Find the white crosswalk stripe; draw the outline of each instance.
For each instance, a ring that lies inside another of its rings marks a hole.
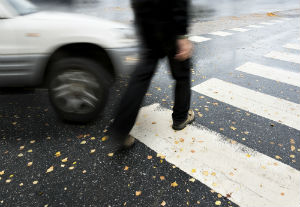
[[[233,29],[228,29],[230,30],[240,32],[244,32],[249,31],[249,29],[241,28],[231,28]]]
[[[208,34],[219,36],[223,36],[223,37],[232,35],[232,33],[221,31],[216,31],[218,32],[213,32]]]
[[[298,104],[285,100],[265,94],[242,87],[228,82],[223,81],[218,79],[212,78],[192,88],[195,91],[215,99],[250,112],[266,118],[283,124],[296,129],[300,131],[300,104]]]
[[[290,49],[300,50],[300,44],[295,44],[289,43],[283,46],[284,47]]]
[[[200,36],[190,36],[189,39],[190,41],[197,42],[204,42],[207,41],[212,39]]]
[[[265,26],[257,25],[249,25],[246,27],[253,28],[263,28]]]
[[[296,63],[300,64],[300,54],[295,54],[283,52],[273,51],[265,55],[265,57],[276,59],[284,61]]]
[[[262,22],[259,24],[266,25],[274,25],[276,23],[266,22]]]
[[[300,172],[293,168],[276,160],[247,147],[241,144],[232,144],[226,141],[226,138],[219,134],[211,131],[203,127],[189,126],[181,131],[175,131],[171,129],[171,110],[161,108],[158,103],[141,109],[135,126],[131,132],[131,135],[137,138],[143,143],[158,153],[165,155],[166,160],[200,181],[224,196],[231,194],[230,200],[239,205],[245,207],[262,206],[267,207],[298,206],[300,197]],[[285,196],[281,196],[283,192]]]
[[[273,80],[280,82],[285,83],[299,87],[300,87],[300,73],[290,72],[282,69],[271,67],[265,66],[260,64],[249,62],[247,62],[241,66],[236,69],[236,70],[250,74]]]

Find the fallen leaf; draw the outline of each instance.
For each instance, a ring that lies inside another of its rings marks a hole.
[[[25,184],[21,183],[20,182],[19,186],[23,186]]]
[[[172,187],[177,187],[178,185],[176,182],[176,181],[172,183],[171,184]]]
[[[55,153],[56,158],[57,157],[61,156],[61,152],[59,151]]]
[[[108,136],[105,136],[101,138],[102,141],[106,141],[108,138]]]
[[[214,203],[219,206],[220,204],[221,206],[221,200],[220,202],[219,200]]]
[[[86,140],[84,140],[79,144],[86,144]]]
[[[233,126],[230,127],[230,128],[235,131],[235,130],[238,129]]]
[[[280,156],[276,155],[275,158],[278,159],[282,159]]]
[[[68,158],[65,158],[61,160],[63,163],[68,161]]]
[[[91,154],[95,152],[96,150],[97,149],[92,149],[90,152]]]
[[[113,153],[108,153],[108,156],[111,157],[115,154]]]
[[[182,138],[179,139],[180,142],[184,142],[184,139]]]
[[[7,178],[6,183],[10,183],[11,181],[11,179],[8,179]]]
[[[191,182],[195,182],[195,178],[190,178],[189,181]]]
[[[162,201],[161,206],[165,206],[166,204],[166,202],[164,201]]]
[[[270,17],[274,16],[278,16],[275,14],[270,12],[266,14],[268,15],[266,16],[272,16]]]
[[[71,166],[70,165],[69,170],[73,170],[74,168],[74,166]]]
[[[4,175],[5,173],[5,171],[3,169],[1,172],[0,170],[0,175]]]
[[[38,183],[38,181],[33,181],[33,183],[34,185]]]
[[[218,193],[217,196],[218,198],[222,198],[222,195]]]
[[[136,196],[140,196],[142,192],[140,191],[136,191],[135,195],[136,193]]]
[[[211,173],[212,176],[216,176],[216,173],[214,172]]]
[[[29,149],[27,152],[31,153],[32,151],[32,149]]]
[[[20,146],[20,148],[18,149],[22,150],[26,147],[24,146]]]
[[[83,170],[82,173],[84,174],[88,171],[85,170]]]
[[[295,151],[295,146],[293,145],[291,145],[291,151]]]
[[[250,154],[246,154],[246,155],[249,159],[251,156]]]
[[[94,137],[89,138],[92,140],[93,140],[97,139]]]
[[[286,195],[282,192],[281,191],[281,196],[282,196]]]
[[[203,117],[203,113],[202,115],[199,111],[198,114],[199,117]]]
[[[196,169],[192,169],[192,173],[196,173]]]
[[[49,173],[53,171],[54,169],[54,167],[52,166],[48,169],[47,169],[46,173]]]
[[[152,124],[156,124],[156,122],[152,122]]]
[[[165,180],[165,177],[164,176],[160,176],[160,180]]]
[[[152,157],[153,156],[149,155],[148,154],[147,159],[152,159]]]
[[[203,171],[202,174],[206,176],[208,176],[208,171]]]
[[[192,153],[195,153],[195,150],[191,150]]]
[[[28,167],[32,166],[33,162],[29,162],[27,165]]]
[[[227,194],[226,195],[227,198],[231,198],[232,192]]]
[[[130,168],[127,166],[125,166],[124,169],[126,171]]]
[[[17,157],[23,157],[23,154],[21,153],[17,155],[19,156]]]
[[[35,140],[31,140],[30,143],[32,144],[36,142]]]

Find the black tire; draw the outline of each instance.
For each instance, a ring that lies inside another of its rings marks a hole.
[[[63,119],[67,121],[83,123],[90,121],[98,117],[99,113],[104,109],[107,100],[109,88],[112,79],[103,67],[102,65],[90,59],[84,58],[77,58],[67,58],[59,60],[52,64],[48,77],[48,87],[50,102],[59,116]]]

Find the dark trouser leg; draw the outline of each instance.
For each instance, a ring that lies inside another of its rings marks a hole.
[[[179,61],[175,59],[173,55],[169,55],[168,57],[171,70],[173,78],[176,80],[175,95],[175,101],[173,109],[173,113],[172,115],[173,121],[179,123],[183,121],[187,118],[188,111],[190,107],[191,92],[190,85],[190,59],[188,59],[184,61]]]
[[[120,105],[117,112],[115,119],[110,129],[112,134],[114,138],[119,139],[118,141],[122,141],[128,135],[132,128],[134,124],[139,110],[145,94],[149,87],[151,80],[156,68],[158,62],[158,58],[154,56],[147,52],[142,58],[142,60],[137,66],[135,70],[131,76],[128,87],[125,92],[121,99]]]

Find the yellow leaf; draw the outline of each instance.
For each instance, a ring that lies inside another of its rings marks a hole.
[[[55,153],[56,158],[57,157],[61,156],[61,155],[60,151],[59,151]]]
[[[5,171],[3,169],[1,172],[0,170],[0,175],[4,175],[5,173]]]
[[[219,200],[214,203],[217,205],[221,205],[221,200],[220,202]]]
[[[32,149],[29,149],[27,152],[31,153],[32,151]]]
[[[266,14],[268,15],[267,16],[273,17],[271,16],[278,16],[276,14],[270,12]]]
[[[33,181],[33,183],[34,185],[38,183],[38,181]]]
[[[11,181],[11,179],[8,179],[7,178],[6,183],[10,183]]]
[[[86,144],[86,141],[84,140],[79,144]]]
[[[215,188],[217,185],[217,184],[213,182],[212,184]]]
[[[212,176],[216,176],[216,173],[214,172],[211,173]]]
[[[17,155],[19,156],[17,157],[22,157],[24,155],[21,153]]]
[[[68,158],[65,158],[61,160],[63,163],[67,162],[68,160]]]
[[[152,157],[153,156],[149,155],[148,154],[147,159],[152,159]]]
[[[108,153],[108,156],[111,157],[115,154],[113,153]]]
[[[35,140],[31,140],[30,143],[32,144],[36,142]]]
[[[108,136],[105,136],[101,138],[102,141],[106,141],[108,138]]]
[[[74,166],[71,166],[70,165],[69,170],[73,170],[74,168]]]
[[[166,202],[164,201],[162,201],[161,206],[165,206],[166,204]]]
[[[136,193],[136,196],[140,196],[142,192],[140,191],[136,191],[135,195]]]
[[[176,182],[176,181],[172,183],[171,184],[172,187],[177,187],[178,185]]]
[[[218,194],[217,197],[220,198],[223,196],[220,194]]]
[[[196,169],[192,169],[192,173],[196,173]]]
[[[33,162],[29,162],[27,165],[28,167],[32,166]]]
[[[233,126],[230,127],[230,128],[235,131],[235,130],[238,129]]]
[[[276,155],[275,158],[278,159],[282,159],[280,156]]]
[[[293,145],[291,145],[291,151],[295,151],[295,146]]]
[[[85,170],[83,170],[82,173],[84,174],[88,171]]]
[[[24,148],[24,146],[20,146],[20,148],[18,149],[23,150]]]
[[[23,186],[25,184],[21,183],[20,182],[19,186]]]
[[[291,158],[295,158],[295,155],[290,155]]]
[[[94,137],[89,138],[92,140],[93,140],[97,139]]]
[[[199,117],[203,117],[203,113],[202,115],[199,111],[198,114]]]
[[[194,182],[195,182],[195,178],[190,178],[189,181]]]
[[[182,138],[179,139],[180,142],[184,142],[184,139]]]
[[[125,166],[124,169],[126,171],[130,168],[127,166]]]
[[[48,169],[47,169],[46,173],[49,173],[53,171],[54,169],[54,167],[52,166]]]
[[[165,177],[164,176],[160,176],[160,180],[165,180]]]
[[[251,156],[250,154],[246,154],[246,155],[249,159]]]
[[[208,171],[203,171],[202,174],[206,176],[208,176]]]
[[[91,154],[95,152],[97,150],[93,149],[90,151]]]

